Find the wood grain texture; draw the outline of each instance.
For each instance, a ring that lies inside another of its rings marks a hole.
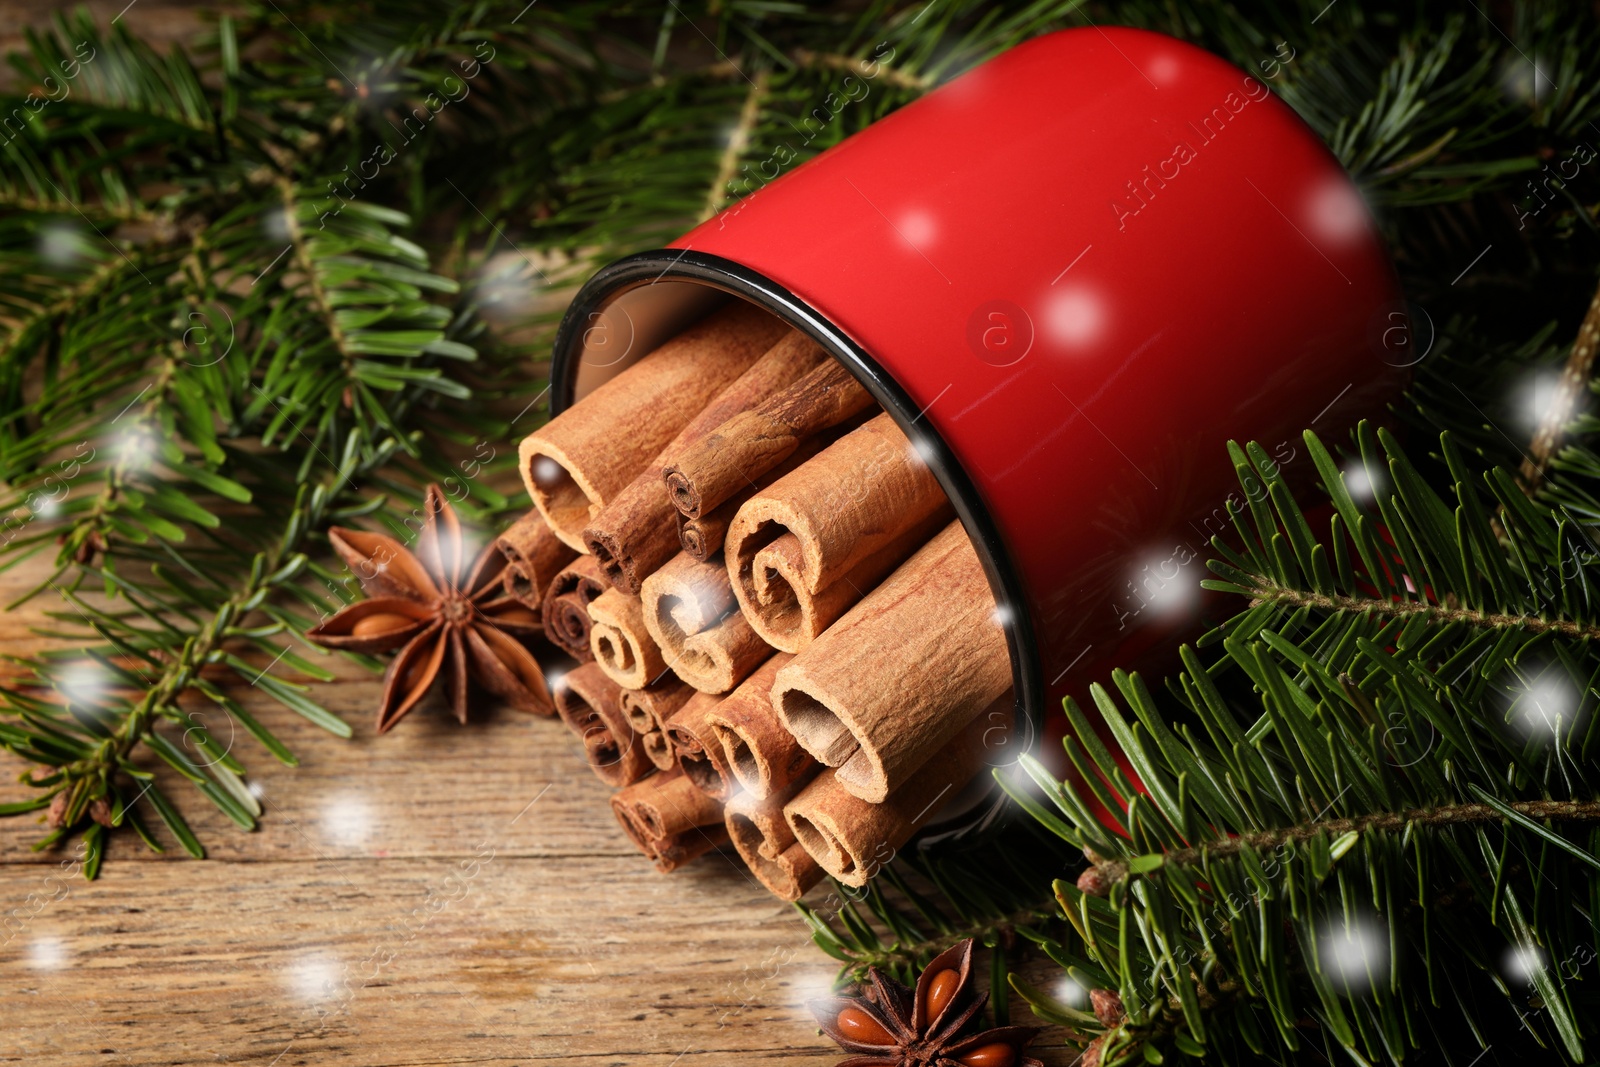
[[[341,680],[318,688],[315,695],[356,726],[353,740],[333,738],[243,686],[238,696],[301,758],[300,768],[283,767],[241,733],[235,744],[266,809],[258,832],[242,833],[182,782],[169,791],[210,851],[207,861],[189,860],[171,841],[166,855],[152,855],[130,834],[115,834],[99,882],[59,874],[73,852],[32,853],[42,827],[30,816],[0,821],[0,1063],[142,1065],[231,1063],[368,1067],[468,1064],[502,1067],[560,1062],[663,1067],[765,1062],[817,1067],[837,1062],[802,1005],[826,990],[836,966],[811,944],[800,917],[758,885],[729,854],[714,853],[670,876],[658,875],[625,838],[608,807],[610,792],[586,767],[578,745],[561,723],[494,709],[459,727],[441,707],[423,707],[381,739],[368,724],[378,679],[333,656]],[[41,644],[26,631],[56,605],[42,598],[0,618],[0,642],[11,653]],[[43,576],[32,564],[0,576],[0,594],[8,600]],[[0,799],[19,799],[21,761],[0,753]]]

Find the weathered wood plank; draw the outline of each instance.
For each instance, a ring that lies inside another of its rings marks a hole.
[[[825,991],[835,971],[794,911],[759,888],[729,855],[714,854],[670,876],[657,875],[628,844],[610,816],[607,788],[592,776],[562,724],[496,709],[464,728],[439,710],[415,714],[380,739],[371,730],[376,679],[332,658],[342,677],[314,694],[356,727],[349,742],[329,735],[246,687],[239,698],[301,757],[299,768],[282,767],[246,735],[236,741],[266,810],[259,831],[244,834],[181,781],[169,790],[209,849],[207,861],[189,861],[175,846],[154,857],[130,834],[117,833],[98,883],[59,870],[73,852],[33,853],[28,847],[43,829],[29,817],[0,821],[0,1062],[157,1065],[232,1062],[278,1065],[528,1065],[560,1061],[657,1067],[770,1062],[820,1067],[837,1061],[802,1005]],[[42,597],[17,613],[0,614],[0,646],[14,652],[39,644],[25,629],[52,605]],[[17,759],[0,754],[0,800],[26,796]],[[0,596],[12,597],[44,573],[31,564],[0,576]],[[1046,1062],[1070,1063],[1074,1054],[1056,1048]]]
[[[0,947],[8,1056],[77,1064],[112,1049],[100,1062],[142,1064],[234,1062],[344,1064],[543,1061],[596,1055],[617,1063],[664,1063],[681,1052],[734,1054],[804,1063],[831,1062],[806,1023],[800,1001],[826,987],[833,966],[811,946],[793,914],[718,861],[670,878],[607,856],[516,857],[464,827],[462,858],[112,864],[98,883],[46,886],[38,868],[0,868],[0,896],[17,901],[34,891],[49,901]]]

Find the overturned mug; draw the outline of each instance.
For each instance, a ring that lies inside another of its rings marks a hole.
[[[985,568],[1007,636],[1019,722],[1035,728],[1085,666],[1128,646],[1154,620],[1182,610],[1198,589],[1206,541],[1221,529],[1235,475],[1223,449],[1228,438],[1258,440],[1289,463],[1304,428],[1335,434],[1379,410],[1403,385],[1407,337],[1397,281],[1363,200],[1335,158],[1264,82],[1191,45],[1144,30],[1090,27],[1041,36],[988,62],[765,185],[664,249],[630,256],[605,266],[581,288],[559,328],[554,349],[552,411],[560,412],[720,304],[738,298],[761,306],[813,339],[855,375],[919,448],[947,493]]]

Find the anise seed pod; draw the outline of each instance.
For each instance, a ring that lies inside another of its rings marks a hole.
[[[989,997],[986,991],[972,989],[973,939],[967,939],[937,956],[922,973],[914,991],[869,967],[867,986],[853,995],[811,1001],[810,1007],[825,1033],[852,1055],[837,1067],[927,1067],[934,1064],[959,1064],[965,1067],[1042,1067],[1041,1063],[1024,1052],[1040,1031],[1036,1027],[1010,1026],[984,1030],[974,1027]]]
[[[495,541],[490,543],[472,563],[465,558],[462,529],[453,508],[437,485],[430,485],[425,494],[423,523],[412,549],[385,534],[335,527],[329,529],[329,542],[360,580],[369,598],[350,604],[308,632],[309,639],[325,647],[370,654],[399,650],[387,670],[377,720],[377,733],[385,732],[422,700],[441,678],[458,721],[467,722],[469,679],[518,710],[548,715],[555,711],[542,670],[521,639],[539,632],[536,616],[504,591],[500,576],[508,560]]]

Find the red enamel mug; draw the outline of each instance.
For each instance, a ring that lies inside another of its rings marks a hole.
[[[1259,78],[1187,43],[1147,31],[1089,27],[1048,34],[1006,52],[761,187],[665,249],[628,256],[601,269],[578,292],[556,335],[551,408],[557,413],[719,303],[739,297],[759,304],[811,336],[860,379],[927,457],[983,559],[1007,632],[1019,711],[1030,737],[1086,665],[1145,640],[1194,601],[1210,537],[1220,531],[1236,481],[1224,442],[1254,440],[1289,463],[1307,426],[1328,437],[1381,410],[1403,383],[1409,343],[1397,280],[1363,200],[1332,154],[1269,86],[1293,52],[1265,55]],[[780,149],[750,172],[758,182],[793,155]]]

